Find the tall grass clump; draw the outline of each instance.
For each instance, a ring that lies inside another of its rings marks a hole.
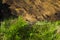
[[[6,20],[1,23],[0,30],[0,40],[60,40],[60,21],[52,22],[43,21],[39,21],[32,25],[31,25],[26,21],[22,19],[24,18],[21,17],[16,18],[18,19],[11,20],[13,19]]]

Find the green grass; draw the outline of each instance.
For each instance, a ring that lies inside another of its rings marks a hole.
[[[29,23],[24,20],[22,19],[24,18],[20,17],[19,18],[12,20],[13,19],[3,21],[1,24],[0,29],[0,40],[60,40],[60,31],[59,33],[60,27],[60,21],[52,22],[43,21],[39,21],[36,23],[32,25],[28,24]]]

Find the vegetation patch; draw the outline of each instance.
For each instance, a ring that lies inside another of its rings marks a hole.
[[[53,22],[43,21],[39,21],[32,25],[31,25],[27,22],[25,20],[24,21],[22,17],[18,17],[17,19],[11,20],[13,19],[6,20],[1,23],[0,30],[0,40],[60,40],[60,30],[59,32],[60,28],[59,30],[60,26],[60,21]]]

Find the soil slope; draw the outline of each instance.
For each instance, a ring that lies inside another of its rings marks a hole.
[[[60,0],[3,0],[2,4],[3,3],[6,3],[10,5],[10,7],[9,7],[11,10],[12,14],[16,15],[17,16],[21,16],[19,15],[23,16],[24,19],[30,22],[32,22],[42,20],[51,20],[49,21],[53,20],[51,21],[60,20]]]

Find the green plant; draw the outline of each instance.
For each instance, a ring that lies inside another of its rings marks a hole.
[[[60,24],[60,22],[56,21],[58,22],[49,22],[43,21],[41,22],[42,21],[38,22],[37,23],[33,25],[33,30],[31,34],[30,40],[60,40],[60,34],[58,32],[57,34],[58,27]]]
[[[43,21],[39,21],[33,25],[27,24],[29,23],[24,20],[23,19],[22,17],[18,17],[18,18],[13,20],[13,19],[6,20],[1,23],[0,30],[0,40],[60,40],[60,33],[58,32],[57,32],[60,27],[59,28],[60,24],[60,21],[53,22]]]

